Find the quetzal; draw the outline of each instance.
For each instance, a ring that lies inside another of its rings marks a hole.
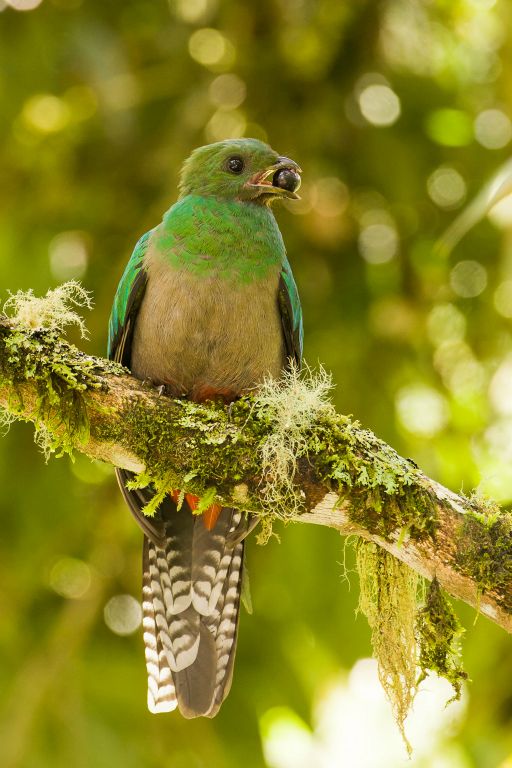
[[[267,376],[278,378],[291,361],[300,363],[302,352],[302,317],[298,293],[286,255],[283,239],[269,204],[279,198],[297,198],[301,170],[297,164],[256,139],[225,140],[196,149],[182,166],[178,201],[166,212],[161,223],[139,239],[119,284],[110,317],[108,355],[128,367],[136,377],[161,385],[173,396],[198,402],[219,399],[229,402],[252,389]],[[193,514],[199,499],[188,493],[179,509],[179,490],[171,490],[153,518],[145,517],[143,509],[151,497],[151,489],[129,490],[125,485],[131,473],[118,469],[117,475],[123,495],[144,534],[143,565],[143,625],[148,684],[148,706],[151,712],[166,712],[178,706],[185,717],[215,716],[231,686],[241,589],[244,540],[251,523],[238,510],[213,505],[201,515]]]

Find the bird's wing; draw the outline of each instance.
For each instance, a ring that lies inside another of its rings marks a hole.
[[[135,247],[122,276],[116,292],[109,321],[108,344],[108,357],[122,363],[128,367],[130,362],[131,343],[134,321],[145,291],[147,280],[147,274],[143,264],[152,230],[141,236]]]
[[[286,257],[282,267],[280,278],[278,297],[287,357],[300,368],[302,358],[303,348],[303,329],[302,310],[298,291],[289,262]]]
[[[130,368],[131,345],[136,317],[143,297],[147,282],[147,275],[144,265],[144,259],[153,229],[141,236],[136,245],[120,280],[114,299],[109,321],[108,344],[108,357]],[[154,494],[150,489],[128,490],[127,485],[134,475],[126,470],[116,468],[116,474],[121,491],[126,502],[136,521],[146,535],[156,543],[163,543],[163,528],[160,523],[145,516],[142,511]]]

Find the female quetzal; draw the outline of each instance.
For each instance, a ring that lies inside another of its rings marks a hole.
[[[117,289],[109,324],[109,356],[129,367],[136,377],[161,385],[172,395],[198,401],[222,398],[226,403],[251,390],[267,376],[278,377],[291,360],[300,363],[302,352],[302,317],[299,299],[281,235],[269,204],[279,198],[297,198],[295,191],[300,185],[300,167],[255,138],[223,141],[196,149],[185,163],[181,175],[179,199],[164,216],[162,223],[139,239]],[[237,510],[214,505],[200,516],[191,514],[199,500],[189,493],[178,511],[179,491],[171,490],[153,518],[144,517],[143,508],[151,497],[151,490],[127,490],[128,471],[116,470],[123,495],[144,533],[143,578],[143,622],[148,680],[148,706],[151,712],[171,711],[178,705],[184,717],[215,716],[230,688],[235,651],[241,586],[244,538],[249,528],[249,521]]]

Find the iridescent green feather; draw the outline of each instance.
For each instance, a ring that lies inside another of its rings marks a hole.
[[[281,278],[279,290],[280,306],[284,332],[288,355],[294,358],[296,363],[300,365],[303,352],[303,321],[302,310],[298,291],[288,259],[285,256],[281,273]]]
[[[130,315],[138,309],[144,290],[146,282],[146,277],[143,265],[144,258],[147,250],[149,240],[153,230],[150,230],[140,238],[135,247],[122,276],[116,292],[109,321],[108,344],[108,355],[110,359],[116,357],[117,348]]]

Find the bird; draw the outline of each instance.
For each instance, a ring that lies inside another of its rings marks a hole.
[[[164,215],[162,221],[138,240],[117,288],[109,321],[108,357],[126,366],[135,377],[165,389],[166,395],[198,402],[218,401],[227,404],[248,393],[269,377],[278,379],[289,366],[300,366],[303,347],[303,326],[301,304],[281,233],[270,205],[281,199],[297,200],[302,171],[296,162],[275,152],[267,143],[251,138],[222,140],[195,149],[182,166],[177,200]],[[200,500],[192,494],[171,488],[153,518],[144,516],[144,508],[154,494],[150,488],[134,490],[127,485],[134,476],[127,470],[115,469],[121,492],[143,534],[143,632],[148,683],[148,710],[153,713],[170,712],[177,708],[185,718],[216,716],[231,686],[238,628],[245,539],[255,522],[237,509],[212,504],[201,514],[195,514]]]

